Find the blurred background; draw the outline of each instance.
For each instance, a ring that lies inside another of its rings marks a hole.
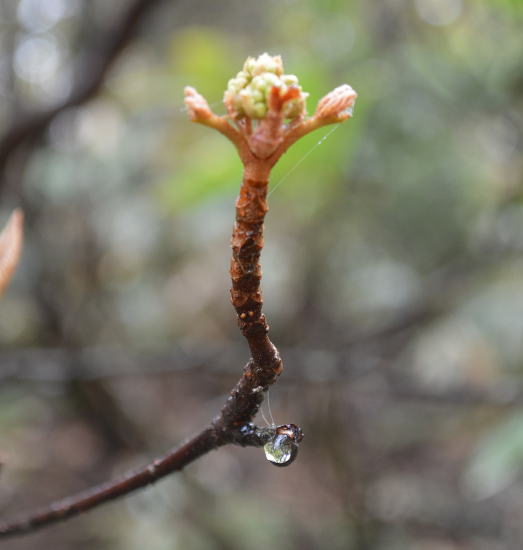
[[[195,85],[220,114],[223,89],[248,55],[282,54],[286,72],[297,74],[309,97],[309,113],[326,92],[346,81],[359,92],[354,119],[332,131],[320,130],[293,147],[274,171],[263,258],[265,310],[287,368],[269,398],[276,423],[299,423],[306,435],[297,463],[280,470],[266,463],[262,449],[223,448],[154,486],[48,530],[2,543],[5,549],[174,550],[252,549],[521,550],[523,538],[523,95],[523,3],[515,0],[264,0],[259,2],[198,0],[0,0],[0,225],[18,204],[26,213],[26,240],[21,264],[0,305],[0,513],[5,518],[113,477],[146,462],[200,429],[219,409],[249,356],[229,301],[229,239],[242,168],[231,145],[217,133],[188,122],[182,99],[184,85]]]

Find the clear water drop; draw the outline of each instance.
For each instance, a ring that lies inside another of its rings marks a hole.
[[[287,465],[292,459],[293,455],[293,446],[295,446],[294,442],[289,442],[287,437],[283,435],[279,435],[264,445],[265,454],[268,461],[279,466]]]
[[[283,425],[276,428],[274,434],[264,445],[265,456],[269,462],[277,466],[286,466],[292,463],[296,458],[298,451],[298,445],[303,436],[300,428],[294,425]]]

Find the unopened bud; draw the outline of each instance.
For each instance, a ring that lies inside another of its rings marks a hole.
[[[340,121],[352,116],[353,108],[358,94],[348,84],[343,84],[333,90],[321,99],[316,110],[315,116],[319,118],[328,119],[332,118],[339,119]]]
[[[224,96],[224,102],[230,115],[235,118],[264,119],[269,110],[269,100],[273,88],[278,88],[281,97],[285,95],[291,87],[299,91],[298,97],[293,98],[284,104],[282,110],[284,117],[290,119],[304,115],[306,111],[305,104],[308,94],[304,93],[298,83],[298,78],[294,75],[284,75],[282,61],[280,56],[273,56],[265,53],[256,58],[249,57],[236,77],[229,80],[227,89]]]
[[[199,121],[207,119],[212,116],[212,112],[208,104],[207,100],[192,87],[188,86],[184,90],[185,97],[184,101],[188,109],[189,115],[192,121]]]

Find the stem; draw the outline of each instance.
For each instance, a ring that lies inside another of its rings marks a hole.
[[[246,167],[239,195],[236,201],[236,218],[231,239],[232,255],[230,270],[232,283],[231,294],[232,303],[237,313],[240,330],[246,339],[251,352],[251,358],[244,369],[244,374],[232,392],[214,425],[221,429],[230,430],[252,420],[263,400],[263,393],[277,378],[283,370],[283,363],[278,351],[267,335],[269,328],[262,311],[261,274],[260,256],[263,245],[263,224],[268,207],[267,202],[268,178],[262,177],[268,173],[267,162],[251,160]]]
[[[212,450],[229,443],[245,446],[260,446],[264,444],[263,438],[253,436],[254,432],[250,423],[256,414],[263,399],[263,393],[277,378],[283,368],[279,353],[267,336],[268,326],[262,313],[260,253],[263,247],[263,222],[268,209],[267,202],[268,173],[267,162],[251,160],[246,171],[236,204],[236,219],[232,235],[231,288],[232,302],[237,312],[241,330],[247,341],[251,352],[251,358],[244,368],[242,376],[231,392],[220,413],[210,425],[184,444],[163,456],[115,481],[108,482],[67,498],[57,501],[26,516],[0,524],[0,538],[26,533],[78,515],[102,504],[146,486],[173,472],[179,471],[187,465]],[[256,178],[248,177],[254,174]]]
[[[181,470],[188,464],[220,445],[212,428],[207,428],[181,446],[163,456],[156,459],[151,463],[127,474],[118,480],[109,482],[55,502],[50,505],[37,510],[27,517],[18,518],[0,525],[0,537],[22,534],[33,531],[39,528],[76,516],[101,504],[127,494],[150,484],[172,472]]]
[[[232,283],[231,296],[232,302],[238,315],[239,326],[249,345],[253,359],[261,367],[277,367],[281,372],[281,360],[275,365],[275,348],[267,337],[268,327],[262,311],[263,301],[261,291],[261,284],[262,272],[260,262],[260,255],[264,244],[263,235],[263,226],[265,215],[268,210],[267,198],[268,181],[250,179],[245,174],[236,203],[236,219],[231,240],[232,254],[230,269]]]

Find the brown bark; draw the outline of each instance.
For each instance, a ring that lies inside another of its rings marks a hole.
[[[231,244],[232,248],[232,256],[230,270],[232,283],[231,296],[232,302],[238,315],[239,326],[249,345],[253,359],[258,366],[272,368],[278,375],[282,369],[282,363],[273,345],[267,337],[268,327],[265,317],[262,313],[263,300],[261,290],[262,269],[260,263],[260,255],[264,244],[263,229],[265,215],[268,210],[267,197],[268,181],[259,181],[244,177],[236,203],[236,220],[234,225]]]
[[[0,525],[0,537],[23,534],[37,529],[78,515],[103,503],[114,499],[150,484],[171,472],[180,470],[189,463],[210,451],[217,446],[216,438],[213,430],[209,428],[202,431],[183,445],[137,470],[124,475],[121,479],[103,484],[55,502],[38,510],[34,511],[31,515],[8,522]]]

